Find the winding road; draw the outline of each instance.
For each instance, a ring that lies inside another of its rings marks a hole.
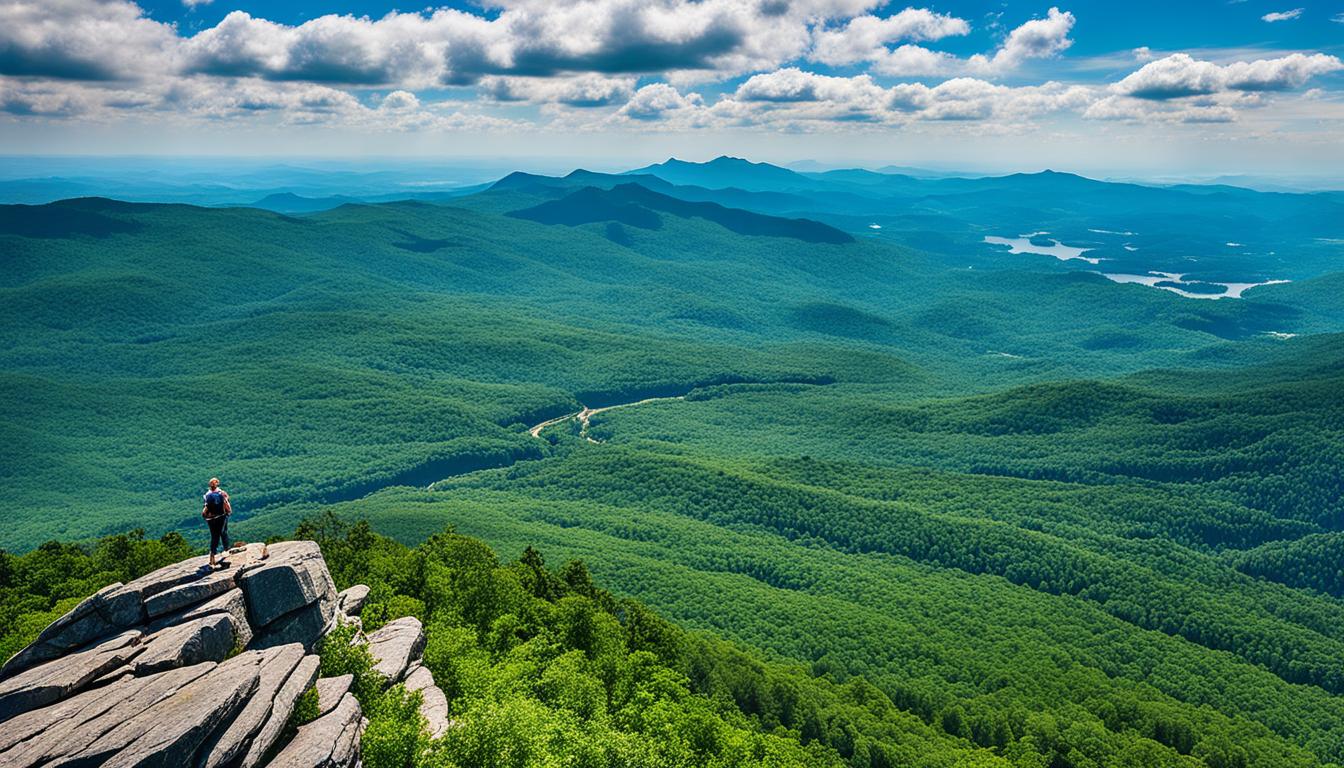
[[[542,431],[548,427],[563,423],[572,420],[578,420],[581,426],[580,435],[590,442],[600,442],[588,436],[588,431],[591,417],[601,413],[617,409],[630,407],[657,402],[685,400],[685,396],[673,396],[671,397],[653,397],[627,403],[623,403],[597,408],[590,408],[585,406],[582,410],[544,421],[530,428],[529,432],[532,437],[540,439]]]

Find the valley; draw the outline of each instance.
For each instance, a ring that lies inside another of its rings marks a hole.
[[[506,564],[535,546],[556,564],[578,559],[607,590],[792,681],[775,690],[721,689],[686,656],[667,655],[697,693],[718,690],[742,728],[779,729],[791,748],[829,749],[839,764],[957,766],[1334,766],[1344,761],[1344,611],[1334,573],[1319,564],[1343,530],[1344,301],[1329,239],[1338,227],[1333,198],[1231,191],[1211,202],[1195,191],[1107,184],[1059,173],[975,179],[852,178],[724,160],[662,164],[624,174],[514,175],[450,200],[352,201],[304,212],[81,199],[2,209],[0,500],[5,563],[36,562],[67,545],[140,528],[150,544],[200,538],[198,476],[220,475],[235,502],[234,534],[252,541],[304,532],[345,553],[329,520],[364,521],[389,565],[380,610],[435,616],[433,570],[417,570],[448,528],[495,550]],[[41,613],[100,586],[97,573],[25,605],[2,636],[13,647]],[[811,724],[773,709],[792,686],[857,707]],[[1179,238],[1154,210],[1221,210],[1216,227],[1185,218]],[[1045,215],[990,202],[1015,196],[1056,201]],[[1297,256],[1262,263],[1216,239]],[[1267,242],[1275,220],[1305,222],[1282,242]],[[1195,252],[1216,254],[1179,273],[1165,269]],[[1122,222],[1151,217],[1141,234]]]

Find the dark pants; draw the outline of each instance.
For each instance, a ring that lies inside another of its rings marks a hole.
[[[209,527],[211,539],[210,544],[210,554],[213,556],[216,552],[217,548],[222,552],[230,548],[230,541],[227,530],[227,516],[223,515],[218,517],[208,519],[207,522]]]

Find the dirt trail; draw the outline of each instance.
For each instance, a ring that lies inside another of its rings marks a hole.
[[[601,442],[588,436],[588,432],[591,417],[607,411],[641,405],[656,402],[685,400],[684,396],[673,396],[671,397],[655,397],[597,408],[589,408],[585,406],[581,411],[568,414],[542,422],[530,428],[529,432],[533,438],[540,438],[543,430],[549,427],[573,420],[577,420],[581,424],[580,435],[589,441],[594,443]]]

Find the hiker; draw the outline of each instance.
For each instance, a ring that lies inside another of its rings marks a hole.
[[[208,525],[210,533],[210,556],[209,565],[212,569],[216,568],[216,549],[219,548],[221,555],[219,567],[227,567],[228,563],[223,558],[223,554],[231,547],[227,529],[227,517],[232,511],[228,494],[220,487],[218,478],[210,478],[209,487],[203,498],[204,503],[202,514]]]

